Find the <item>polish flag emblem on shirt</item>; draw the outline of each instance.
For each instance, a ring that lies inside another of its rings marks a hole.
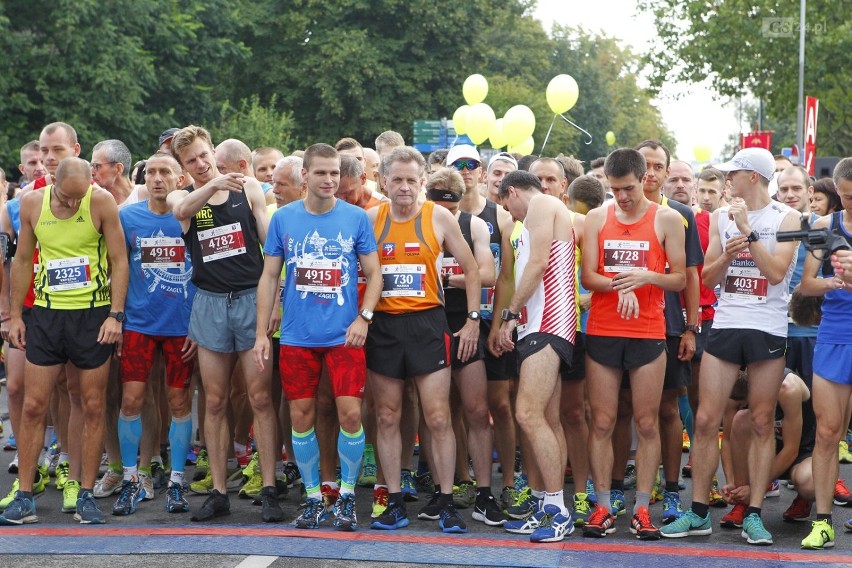
[[[405,243],[404,249],[406,254],[420,254],[420,245],[419,241],[414,243]]]

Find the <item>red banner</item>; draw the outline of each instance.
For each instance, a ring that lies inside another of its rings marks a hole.
[[[772,137],[773,131],[757,131],[741,135],[741,146],[743,149],[752,147],[761,148],[771,151],[772,143]]]
[[[810,175],[813,176],[815,172],[816,148],[818,111],[819,103],[818,99],[810,96],[806,97],[805,112],[804,137],[804,160],[803,165]]]

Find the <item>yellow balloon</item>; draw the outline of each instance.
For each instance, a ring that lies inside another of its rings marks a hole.
[[[480,74],[473,74],[466,79],[463,85],[463,96],[467,103],[472,106],[483,101],[487,95],[488,91],[488,84],[486,78]]]
[[[696,161],[700,163],[705,163],[710,161],[712,157],[712,151],[710,147],[705,144],[696,144],[693,149],[693,153]]]
[[[605,136],[606,141],[608,145],[613,146],[616,142],[616,138],[614,132],[610,131],[608,131]]]
[[[535,129],[536,120],[533,111],[525,105],[515,105],[508,110],[504,117],[504,131],[508,145],[513,146],[519,145],[531,137]]]
[[[468,112],[467,129],[467,134],[473,143],[477,145],[481,144],[487,140],[493,131],[496,121],[496,117],[492,108],[487,103],[478,103],[471,106]]]
[[[513,146],[510,145],[508,148],[508,152],[513,153],[518,153],[522,155],[530,155],[534,150],[534,140],[532,136],[530,136],[520,144]]]
[[[489,139],[492,148],[497,149],[504,148],[507,144],[507,142],[504,130],[504,119],[502,118],[496,120],[495,124]]]
[[[579,93],[578,85],[575,79],[569,75],[565,74],[561,74],[554,77],[550,82],[546,90],[546,97],[548,104],[553,112],[557,114],[562,114],[573,108],[578,99]]]
[[[470,105],[462,105],[453,113],[453,127],[457,135],[463,135],[467,133],[467,125],[469,113]]]

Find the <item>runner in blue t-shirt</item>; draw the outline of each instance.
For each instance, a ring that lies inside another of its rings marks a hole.
[[[336,150],[325,144],[315,144],[305,152],[302,174],[308,185],[305,198],[282,207],[273,214],[266,241],[264,271],[258,286],[255,358],[261,370],[269,356],[269,339],[265,333],[283,263],[287,263],[288,276],[283,288],[283,316],[281,330],[279,363],[283,390],[289,403],[293,428],[292,443],[307,495],[306,508],[295,521],[298,528],[317,528],[329,513],[323,504],[319,479],[319,448],[314,428],[316,395],[322,367],[326,367],[335,397],[340,425],[338,450],[341,466],[340,495],[333,507],[334,526],[341,530],[354,530],[357,525],[354,489],[359,473],[364,446],[360,407],[366,379],[364,344],[369,324],[382,287],[376,243],[372,226],[363,210],[335,198],[340,178],[340,160]],[[358,305],[358,260],[367,279],[367,286],[360,309]]]
[[[169,432],[172,472],[167,490],[166,509],[170,512],[188,512],[189,505],[183,494],[184,465],[192,434],[191,397],[189,389],[197,347],[186,337],[195,287],[190,281],[192,270],[180,223],[174,218],[166,201],[167,194],[183,185],[182,169],[172,155],[156,154],[147,160],[145,179],[150,199],[122,208],[119,214],[129,254],[130,275],[124,325],[121,365],[123,392],[118,429],[124,476],[120,494],[113,508],[113,515],[130,515],[143,498],[153,499],[153,494],[147,495],[144,484],[151,471],[144,467],[136,469],[142,430],[141,412],[146,390],[146,383],[153,367],[155,354],[161,350],[164,361],[172,421]],[[151,461],[144,451],[142,465]]]

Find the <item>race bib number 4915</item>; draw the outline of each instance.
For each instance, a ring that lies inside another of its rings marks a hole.
[[[341,292],[342,268],[342,262],[338,260],[318,259],[304,259],[297,261],[295,278],[296,290],[302,292],[325,293],[337,293]]]

